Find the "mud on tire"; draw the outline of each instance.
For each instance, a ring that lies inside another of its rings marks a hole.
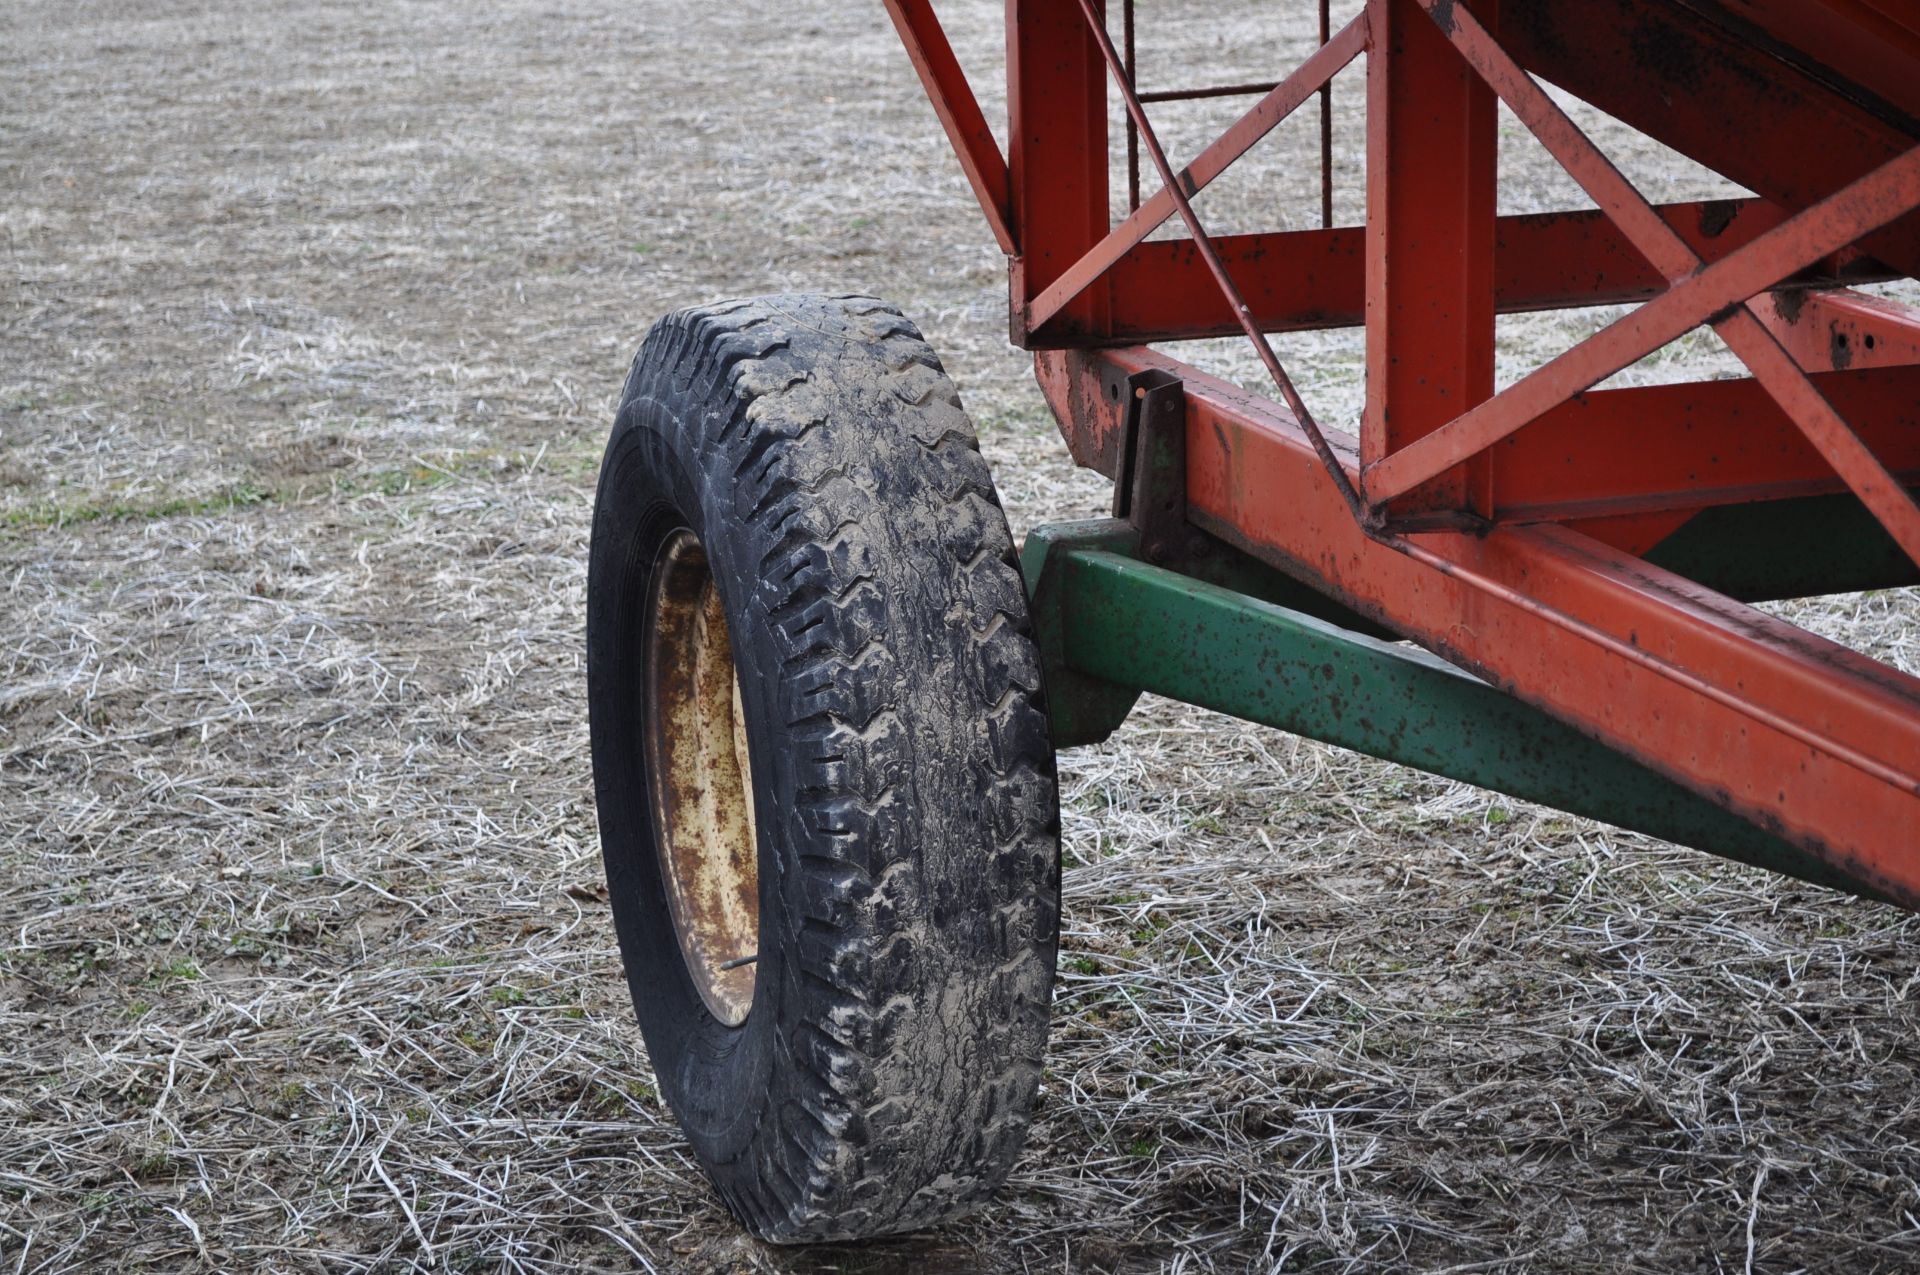
[[[1020,1150],[1039,1078],[1057,940],[1059,815],[1046,712],[1015,548],[969,422],[938,360],[910,322],[873,298],[781,295],[670,314],[653,327],[634,362],[601,470],[593,526],[588,597],[588,673],[595,789],[613,913],[634,1003],[660,1087],[723,1200],[757,1236],[784,1242],[852,1238],[924,1227],[967,1211],[991,1196]],[[674,819],[662,816],[669,744],[647,742],[666,696],[660,658],[665,563],[693,561],[695,541],[731,646],[756,881],[743,888],[758,921],[691,954],[678,936],[692,905],[672,897]],[[736,1026],[715,994],[750,987]],[[758,949],[729,963],[709,959],[745,943]]]

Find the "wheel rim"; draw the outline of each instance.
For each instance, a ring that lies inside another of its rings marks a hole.
[[[685,528],[673,532],[660,548],[654,564],[646,628],[646,753],[659,862],[675,933],[689,975],[707,1009],[723,1024],[736,1027],[747,1018],[754,995],[759,934],[757,846],[750,763],[738,678],[720,596],[698,538]]]

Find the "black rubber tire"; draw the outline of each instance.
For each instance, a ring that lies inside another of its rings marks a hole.
[[[915,327],[882,301],[781,295],[670,314],[651,329],[633,365],[601,470],[594,518],[588,592],[588,666],[593,762],[603,855],[627,979],[659,1086],[723,1200],[754,1234],[779,1243],[856,1238],[925,1227],[967,1212],[992,1196],[1021,1148],[1040,1075],[1058,936],[1058,812],[1053,753],[1017,555],[988,470],[953,386]],[[752,1010],[738,1028],[724,1027],[700,1002],[668,918],[645,776],[642,623],[656,545],[679,526],[701,537],[731,632],[758,814],[760,945]]]

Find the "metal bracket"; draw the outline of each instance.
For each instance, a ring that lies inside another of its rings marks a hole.
[[[1113,498],[1113,516],[1130,522],[1140,533],[1140,557],[1158,565],[1172,565],[1206,553],[1207,541],[1186,520],[1186,398],[1183,380],[1167,372],[1151,368],[1128,377],[1128,398]]]

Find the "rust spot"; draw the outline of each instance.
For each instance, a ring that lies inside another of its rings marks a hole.
[[[1853,362],[1853,352],[1848,334],[1836,325],[1830,329],[1829,356],[1833,368],[1837,371],[1846,370]]]

